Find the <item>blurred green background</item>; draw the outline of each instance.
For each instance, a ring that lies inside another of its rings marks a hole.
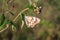
[[[7,30],[3,31],[5,32],[0,33],[0,40],[60,40],[60,0],[38,0],[36,3],[38,7],[42,5],[43,5],[43,8],[41,14],[37,14],[33,12],[34,11],[30,9],[27,11],[23,13],[26,13],[26,15],[30,16],[28,15],[33,16],[40,18],[41,22],[34,27],[33,29],[29,28],[24,28],[21,30],[21,29],[14,31],[13,32],[10,26]],[[0,15],[4,13],[5,17],[10,20],[12,21],[19,13],[19,12],[25,8],[27,8],[29,3],[28,0],[0,0]],[[20,29],[21,23],[21,21],[20,16],[16,21],[15,23],[17,23],[17,24]],[[9,13],[5,13],[9,10],[11,10],[11,11],[14,15],[14,16]],[[25,25],[23,26],[25,27]],[[43,1],[44,1],[44,2],[43,3]],[[0,20],[1,20],[1,19],[0,18]]]

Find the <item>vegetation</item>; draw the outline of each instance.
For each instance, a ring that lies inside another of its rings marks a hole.
[[[38,1],[34,0],[25,0],[27,1],[23,0],[0,0],[0,40],[60,40],[60,0],[36,0]],[[29,25],[26,25],[25,17],[26,15],[30,16],[35,17],[37,18],[37,16],[40,20],[39,24],[35,25],[33,28],[29,27],[27,26]],[[40,5],[42,8],[43,9],[39,9]],[[33,11],[36,9],[38,11]],[[39,11],[40,13],[41,14],[38,13]],[[37,7],[39,8],[36,8]]]

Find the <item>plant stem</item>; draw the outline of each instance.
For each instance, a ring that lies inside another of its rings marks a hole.
[[[16,17],[13,21],[17,21],[16,20],[19,16],[19,14],[20,16],[22,12],[23,14],[23,12],[28,10],[30,8],[25,8],[27,9],[22,10]],[[9,26],[9,24],[7,24],[5,28],[1,30],[0,29],[0,33],[6,30]],[[22,23],[22,27],[23,25],[25,23]]]
[[[17,21],[16,20],[21,14],[22,13],[28,10],[30,8],[26,8],[24,9],[14,18],[13,22]],[[6,30],[9,26],[9,24],[7,24],[7,27],[6,27],[2,30],[0,32],[2,32]],[[24,23],[23,21],[21,27],[22,28],[24,24]]]
[[[28,10],[30,8],[26,8],[20,12],[15,18],[13,21],[17,21],[16,20],[21,14],[22,13]]]
[[[9,24],[7,24],[5,28],[1,30],[0,29],[0,33],[6,30],[9,26]]]
[[[20,12],[15,18],[13,21],[14,23],[18,17],[24,12],[28,10],[30,8],[26,8]],[[25,21],[22,21],[21,30],[23,28],[24,22]]]

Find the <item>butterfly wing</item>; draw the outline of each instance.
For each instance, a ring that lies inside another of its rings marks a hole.
[[[27,26],[32,28],[41,21],[40,20],[40,19],[35,17],[29,16],[25,16],[25,21]]]

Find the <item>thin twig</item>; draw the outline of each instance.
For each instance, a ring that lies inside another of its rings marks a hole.
[[[21,14],[22,13],[28,10],[30,8],[27,8],[23,10],[15,17],[16,18],[12,21],[16,21],[16,20]]]
[[[0,29],[0,33],[6,30],[9,26],[9,24],[7,24],[5,28],[1,30]]]
[[[16,20],[21,14],[22,13],[28,10],[30,8],[26,8],[20,12],[15,18],[13,21],[15,22]],[[21,28],[22,30],[24,23],[24,21],[22,21]]]
[[[21,28],[22,29],[24,25],[24,21],[22,21]]]

